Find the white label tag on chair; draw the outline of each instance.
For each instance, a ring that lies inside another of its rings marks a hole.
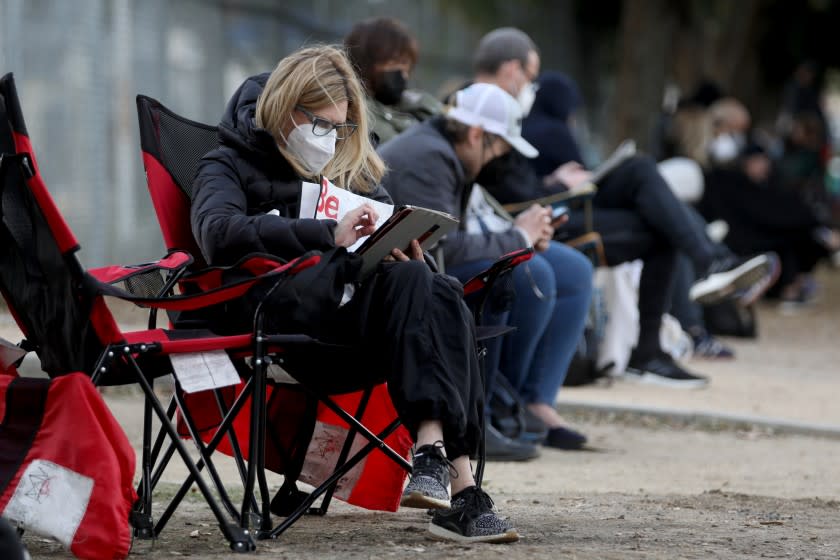
[[[94,480],[50,461],[35,458],[26,468],[8,504],[3,512],[3,516],[38,534],[52,537],[68,547],[72,544],[77,530],[86,512],[94,484]]]
[[[236,370],[226,352],[222,350],[216,351],[171,355],[170,358],[176,378],[185,392],[189,393],[235,385],[240,382],[240,378]]]
[[[26,355],[27,352],[18,346],[5,339],[0,336],[0,370],[4,370],[8,368],[19,359]]]

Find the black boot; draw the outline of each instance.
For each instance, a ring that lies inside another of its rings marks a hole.
[[[533,459],[539,456],[539,451],[536,445],[520,440],[514,440],[503,435],[487,421],[485,428],[486,456],[487,461],[525,461]]]

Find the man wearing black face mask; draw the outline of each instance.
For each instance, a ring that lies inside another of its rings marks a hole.
[[[372,115],[371,130],[377,135],[379,143],[383,144],[410,126],[440,113],[443,108],[439,101],[425,92],[407,89],[407,81],[419,55],[416,41],[403,24],[392,18],[383,17],[363,21],[356,24],[344,40],[345,48],[365,87],[368,95],[368,106]]]

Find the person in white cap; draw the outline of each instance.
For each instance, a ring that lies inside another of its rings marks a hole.
[[[461,230],[447,236],[441,243],[446,272],[462,280],[480,271],[492,260],[510,251],[532,245],[538,253],[531,261],[514,269],[512,281],[515,294],[507,323],[518,329],[505,337],[500,368],[535,417],[542,418],[551,409],[582,333],[591,297],[592,269],[590,262],[580,253],[552,239],[554,233],[550,209],[534,205],[505,227],[483,227],[471,232],[463,219]],[[445,114],[410,128],[378,149],[389,169],[382,182],[396,203],[430,207],[464,217],[475,177],[488,162],[512,150],[532,158],[538,152],[520,136],[522,111],[518,101],[495,84],[474,84],[454,94],[452,105]],[[544,444],[556,447],[579,448],[587,441],[583,435],[554,423],[549,428]]]

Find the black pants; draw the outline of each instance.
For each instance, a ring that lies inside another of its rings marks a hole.
[[[594,229],[602,236],[607,262],[611,266],[638,259],[644,262],[639,291],[640,334],[636,352],[639,358],[648,357],[659,349],[659,331],[662,315],[669,309],[677,253],[682,252],[690,258],[698,271],[706,270],[717,252],[703,230],[691,216],[683,203],[676,198],[659,173],[653,159],[639,156],[629,159],[605,177],[598,186],[598,190],[593,202],[593,215]],[[573,235],[583,231],[583,213],[575,210],[572,214],[567,230]]]
[[[330,324],[324,333],[323,323],[318,327],[324,340],[352,346],[352,350],[323,351],[297,357],[290,356],[284,365],[292,372],[302,371],[309,380],[331,389],[358,386],[371,382],[387,381],[390,394],[400,419],[415,439],[418,426],[423,420],[438,420],[442,422],[447,455],[452,458],[471,453],[476,449],[481,436],[480,423],[484,408],[484,391],[479,370],[473,317],[464,303],[461,284],[445,275],[433,273],[424,262],[411,261],[383,264],[377,273],[359,287],[350,302],[334,311],[331,317],[321,319]]]

